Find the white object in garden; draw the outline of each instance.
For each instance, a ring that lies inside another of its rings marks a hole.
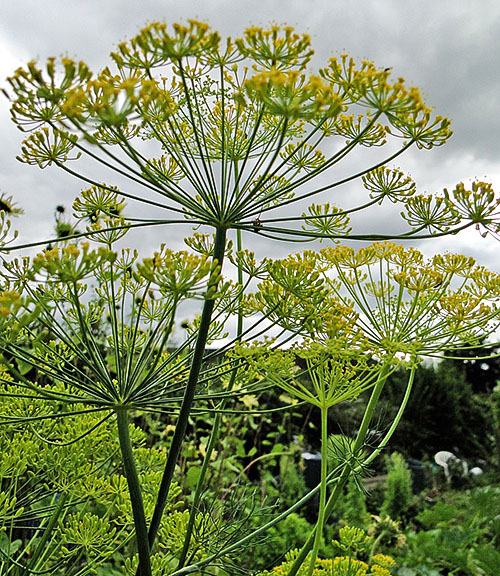
[[[434,459],[436,463],[444,469],[444,473],[447,481],[450,481],[450,475],[448,463],[459,459],[452,453],[448,451],[440,451],[435,454]]]

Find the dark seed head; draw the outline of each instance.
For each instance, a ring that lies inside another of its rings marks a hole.
[[[12,214],[12,207],[4,201],[0,199],[0,211],[2,211],[10,214],[11,212]]]

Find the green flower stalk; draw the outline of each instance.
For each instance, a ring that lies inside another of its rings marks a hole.
[[[319,408],[321,413],[321,441],[322,461],[320,499],[316,529],[310,561],[309,575],[315,565],[327,511],[332,512],[326,504],[327,468],[328,409],[339,402],[353,400],[363,391],[374,386],[372,396],[352,450],[354,456],[362,449],[371,419],[388,374],[401,364],[413,369],[427,355],[435,355],[449,348],[474,345],[484,334],[493,333],[499,326],[498,294],[500,278],[475,265],[473,259],[460,256],[437,256],[426,262],[419,251],[388,243],[377,243],[357,251],[346,247],[328,248],[316,253],[297,255],[269,264],[270,278],[262,282],[255,297],[255,305],[258,310],[272,309],[274,323],[292,329],[290,318],[302,327],[303,340],[295,346],[283,350],[278,343],[273,351],[267,343],[241,348],[242,357],[248,361],[260,380],[272,382],[296,398]],[[350,470],[346,465],[334,495],[347,480]],[[306,546],[290,575],[294,575],[307,550]]]

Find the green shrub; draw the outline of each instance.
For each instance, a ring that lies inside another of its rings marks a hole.
[[[397,571],[398,576],[442,576],[450,574],[458,574],[462,576],[498,576],[498,568],[500,564],[500,487],[487,486],[460,493],[452,491],[444,495],[442,499],[431,507],[421,512],[416,519],[424,529],[417,533],[407,532],[407,550],[405,555],[400,558],[401,568]]]
[[[384,501],[381,510],[381,516],[389,515],[392,519],[398,519],[404,516],[408,511],[413,499],[412,490],[412,482],[410,472],[402,455],[396,452],[394,452],[388,461],[388,474],[384,497]]]
[[[266,538],[259,546],[251,548],[244,553],[247,561],[243,563],[254,569],[267,569],[278,561],[282,560],[286,552],[291,549],[302,547],[306,541],[313,527],[309,522],[298,514],[292,513],[281,522],[270,529]]]

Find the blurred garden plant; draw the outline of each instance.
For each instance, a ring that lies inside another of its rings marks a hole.
[[[427,149],[444,144],[451,134],[448,120],[434,115],[414,89],[367,61],[357,65],[346,55],[334,58],[315,75],[307,69],[312,55],[309,39],[288,28],[248,28],[241,39],[224,41],[205,24],[191,21],[184,25],[151,24],[111,54],[113,65],[94,75],[84,63],[50,58],[44,67],[32,61],[9,78],[13,122],[27,134],[19,160],[43,168],[55,165],[89,185],[73,203],[80,233],[71,228],[37,256],[5,260],[1,301],[1,345],[9,380],[14,378],[20,397],[47,404],[39,414],[2,415],[4,425],[29,425],[97,414],[81,434],[81,438],[116,420],[118,442],[132,509],[137,555],[124,563],[127,574],[186,574],[223,568],[228,557],[320,492],[317,526],[301,551],[294,555],[287,574],[314,573],[322,529],[350,474],[359,475],[386,445],[402,414],[416,367],[423,357],[482,338],[497,327],[498,278],[464,257],[440,256],[426,263],[419,252],[383,241],[358,251],[343,246],[260,262],[243,245],[248,236],[299,242],[323,238],[331,241],[430,238],[475,226],[484,234],[498,232],[498,202],[489,184],[476,181],[469,190],[462,184],[440,196],[419,196],[412,180],[390,164],[410,147]],[[322,482],[299,502],[249,535],[219,526],[203,533],[199,518],[208,464],[217,452],[222,415],[231,411],[235,398],[258,412],[254,395],[269,386],[280,386],[290,397],[321,410]],[[213,424],[179,549],[166,539],[162,520],[190,420],[212,412]],[[146,504],[130,434],[131,418],[143,411],[160,414],[175,427],[153,505]],[[333,405],[351,400],[367,389],[373,390],[356,438],[337,449],[341,465],[328,469],[327,413]],[[408,368],[409,384],[397,417],[377,446],[367,446],[368,429],[388,374],[401,364]],[[164,244],[151,258],[140,258],[135,250],[121,247],[135,228],[161,227],[171,239],[171,227],[186,223],[214,234],[197,234],[186,240],[191,251],[176,251]],[[359,228],[358,214],[388,202],[401,205],[405,232],[381,234]],[[181,306],[188,300],[202,301],[201,315],[190,325],[186,342],[175,347],[170,337]],[[343,207],[331,201],[332,190],[351,183],[363,190]],[[11,242],[9,211],[3,208],[3,253],[30,247]],[[210,342],[222,336],[229,319],[236,318],[237,328],[218,352],[206,350]],[[176,567],[160,563],[157,552],[176,548]],[[140,218],[125,202],[156,210],[154,216]],[[353,157],[359,168],[347,175],[342,162]],[[236,266],[236,282],[223,276],[228,265]],[[203,553],[201,540],[210,543],[211,553]],[[376,149],[363,160],[363,149]],[[272,337],[261,339],[271,327]]]

